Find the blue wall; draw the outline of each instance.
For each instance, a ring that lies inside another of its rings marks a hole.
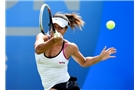
[[[85,22],[85,27],[84,25],[83,31],[77,30],[74,32],[69,29],[64,37],[70,41],[74,42],[78,45],[80,50],[84,56],[92,56],[100,54],[101,51],[105,45],[108,47],[114,47],[117,49],[116,58],[107,60],[86,68],[83,68],[79,65],[70,57],[69,70],[70,75],[78,77],[78,83],[82,90],[134,90],[134,1],[79,1],[79,4],[75,4],[80,7],[77,9],[72,9],[74,10],[69,9],[67,4],[63,1],[45,1],[46,4],[47,2],[50,6],[53,14],[58,11],[69,12],[74,12],[72,11],[79,12]],[[34,1],[18,1],[11,7],[6,9],[6,55],[7,58],[6,63],[7,67],[6,72],[6,90],[43,90],[43,89],[39,75],[37,71],[34,55],[34,44],[36,32],[32,31],[33,35],[28,35],[30,28],[37,28],[39,33],[39,10],[32,8],[35,6]],[[108,30],[106,27],[106,22],[109,20],[114,20],[117,26],[112,30]],[[17,30],[18,31],[14,31],[11,27]],[[20,30],[24,30],[21,34]],[[15,2],[10,2],[11,5]],[[7,7],[9,3],[7,0]],[[10,30],[13,30],[11,33]]]

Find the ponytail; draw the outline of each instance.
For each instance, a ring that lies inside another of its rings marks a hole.
[[[74,12],[72,13],[67,13],[63,14],[59,12],[58,12],[52,17],[59,17],[65,19],[68,23],[69,26],[71,26],[69,27],[73,29],[78,28],[81,30],[82,30],[82,26],[83,27],[85,23],[81,18],[81,16]]]
[[[82,30],[82,26],[83,28],[85,22],[81,19],[81,15],[80,17],[77,13],[72,12],[74,13],[69,14],[67,13],[64,15],[68,18],[69,22],[69,26],[73,29],[78,27],[81,31]]]

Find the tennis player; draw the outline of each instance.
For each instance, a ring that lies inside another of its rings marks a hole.
[[[38,71],[42,81],[42,84],[44,88],[44,90],[80,90],[80,89],[76,81],[78,79],[75,77],[71,77],[68,72],[68,66],[69,58],[72,57],[77,63],[83,67],[87,67],[95,64],[101,61],[107,60],[107,59],[111,58],[115,58],[115,56],[112,56],[110,55],[116,53],[116,49],[113,47],[106,49],[106,45],[103,49],[99,55],[91,57],[84,57],[80,51],[78,47],[75,43],[69,41],[63,38],[63,36],[69,27],[72,29],[76,29],[74,28],[79,27],[80,30],[84,26],[84,22],[81,18],[81,16],[76,13],[61,13],[59,12],[54,15],[52,19],[53,19],[53,24],[55,29],[60,35],[56,37],[53,32],[49,35],[45,35],[41,33],[40,33],[36,36],[36,40],[34,45],[35,51],[35,55],[37,67]]]

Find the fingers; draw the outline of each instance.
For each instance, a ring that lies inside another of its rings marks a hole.
[[[58,32],[57,31],[54,33],[54,37],[61,37],[62,35]]]
[[[102,51],[105,51],[106,50],[106,46],[105,46]]]
[[[115,54],[116,53],[116,49],[113,47],[109,48],[105,51],[107,52],[111,55],[111,54]],[[115,56],[110,56],[112,57],[110,58],[115,58]]]
[[[62,37],[61,33],[57,32],[56,33],[55,32],[53,37],[55,42],[58,42],[63,40],[63,35]]]
[[[115,54],[116,53],[116,49],[113,47],[112,47],[108,49],[108,52],[111,54]],[[109,56],[109,58],[116,58],[116,56]]]
[[[106,46],[105,45],[104,50],[106,50]]]
[[[107,47],[106,45],[103,49],[104,52],[105,50],[111,52],[111,53],[115,53],[116,51],[117,50],[113,47],[111,47],[106,50],[106,46]]]
[[[63,38],[62,34],[56,30],[56,32],[54,34],[54,38]]]
[[[111,56],[108,58],[116,58],[116,56]]]
[[[117,50],[113,47],[109,48],[106,50],[112,53],[115,53],[116,51]]]
[[[112,51],[113,50],[117,50],[113,47],[106,49],[110,51],[111,50]]]
[[[112,53],[110,54],[115,54],[116,52],[116,50],[110,51]]]

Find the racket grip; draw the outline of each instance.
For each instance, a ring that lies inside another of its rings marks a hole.
[[[55,30],[54,37],[61,37],[62,35],[58,32],[56,31],[58,30]]]

